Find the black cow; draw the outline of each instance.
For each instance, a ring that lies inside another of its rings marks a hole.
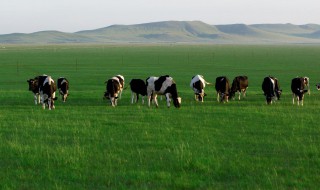
[[[269,77],[265,77],[262,84],[262,89],[266,98],[267,105],[268,104],[272,104],[272,101],[279,100],[280,100],[280,96],[282,92],[281,88],[280,90],[280,85],[278,79],[274,77],[270,76]]]
[[[297,77],[293,79],[292,80],[291,85],[291,89],[293,94],[293,98],[292,100],[294,105],[294,99],[297,98],[297,103],[299,107],[300,102],[303,107],[304,92],[305,93],[309,91],[307,90],[305,90],[305,78],[303,77]]]
[[[43,84],[44,80],[46,79],[47,75],[44,75],[40,76],[36,76],[35,78],[27,80],[27,81],[29,85],[29,91],[32,91],[34,95],[34,101],[36,105],[39,104],[40,104],[40,84]]]
[[[66,78],[62,77],[60,77],[59,79],[58,77],[57,84],[59,92],[62,97],[62,101],[64,102],[66,101],[69,94],[69,82]]]
[[[144,98],[147,94],[147,87],[145,83],[142,79],[133,79],[130,81],[131,97],[131,102],[133,105],[134,101],[135,98],[135,104],[138,101],[139,97],[139,95],[142,95],[142,102],[144,105]]]
[[[203,76],[201,75],[197,75],[193,76],[191,81],[190,86],[194,91],[195,95],[195,100],[198,101],[199,101],[203,102],[204,98],[206,95],[205,91],[204,90],[206,84],[211,84],[207,82],[206,82]]]
[[[54,81],[51,77],[52,76],[46,76],[45,80],[42,82],[41,82],[43,78],[42,76],[39,81],[40,86],[39,87],[40,91],[41,101],[43,109],[45,109],[46,104],[47,105],[49,110],[54,109],[55,109],[54,102],[56,99],[57,101],[57,97],[55,97],[56,85]]]
[[[216,78],[215,88],[217,92],[217,101],[220,102],[228,102],[228,101],[230,94],[230,84],[228,78],[225,76],[221,76]]]
[[[106,92],[104,93],[104,97],[110,100],[110,102],[113,107],[117,106],[117,102],[118,96],[120,92],[121,88],[121,85],[118,78],[117,77],[113,77],[105,82],[107,83],[106,87]]]
[[[154,77],[148,77],[146,80],[147,91],[148,99],[148,105],[150,108],[151,98],[155,101],[156,107],[158,107],[157,95],[165,95],[167,103],[167,106],[169,109],[170,105],[170,97],[171,95],[175,108],[179,108],[181,104],[181,99],[178,95],[176,84],[172,77],[165,75],[166,76]]]
[[[239,99],[240,101],[240,97],[242,93],[244,98],[246,95],[246,91],[248,87],[248,77],[246,76],[238,76],[236,77],[235,77],[232,83],[230,94],[230,97],[234,99],[235,97],[235,93],[238,92],[239,92],[238,100]]]

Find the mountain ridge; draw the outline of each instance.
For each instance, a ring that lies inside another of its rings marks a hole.
[[[113,25],[92,30],[84,30],[72,33],[63,32],[52,30],[35,32],[27,34],[25,33],[16,33],[0,35],[0,43],[7,44],[50,44],[73,43],[203,43],[222,44],[226,43],[243,44],[287,43],[292,44],[301,43],[320,44],[320,25],[314,24],[299,25],[289,24],[254,24],[250,25],[242,24],[210,25],[201,21],[163,21],[129,25]]]

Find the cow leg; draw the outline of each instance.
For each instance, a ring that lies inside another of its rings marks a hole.
[[[120,90],[119,93],[119,98],[121,99],[122,90]]]
[[[157,108],[158,108],[158,106],[157,95],[155,95],[157,94],[153,95],[153,100]]]
[[[34,102],[36,106],[38,102],[38,99],[40,102],[40,99],[39,99],[37,94],[34,94]]]
[[[170,106],[170,98],[168,92],[166,95],[165,93],[167,104],[168,109]]]
[[[292,97],[292,102],[294,106],[294,104],[295,94],[293,92]]]
[[[63,97],[63,102],[66,102],[67,96],[67,94],[64,94]]]
[[[41,98],[40,94],[37,94],[37,101],[39,105],[40,103]]]
[[[134,102],[134,98],[135,94],[132,90],[131,93],[131,104],[135,103]]]
[[[43,110],[44,108],[45,110],[45,102],[44,101],[45,97],[43,96],[46,96],[42,93],[40,93],[40,98]]]
[[[220,95],[218,91],[217,94],[217,101],[220,102],[220,99],[219,95]]]
[[[51,102],[52,101],[51,98],[48,98],[47,105],[48,103],[48,110],[51,110],[52,107],[50,106],[52,105]]]
[[[147,96],[148,100],[148,107],[150,107],[151,99],[151,95],[149,95]]]
[[[144,104],[144,100],[145,96],[142,96],[142,104]]]
[[[241,93],[241,89],[239,92],[238,100],[240,100]]]

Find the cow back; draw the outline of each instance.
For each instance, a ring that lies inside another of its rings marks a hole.
[[[169,77],[169,75],[163,75],[165,76],[161,76],[155,81],[154,82],[155,91],[160,91],[161,88],[164,82],[166,81],[167,77]]]
[[[248,86],[248,77],[246,76],[239,76],[235,77],[232,83],[232,85],[231,90],[234,91],[241,91],[242,89],[246,89]]]
[[[147,87],[145,83],[142,79],[132,79],[129,84],[130,84],[130,88],[132,92],[138,93],[144,96],[147,95]]]
[[[294,94],[299,95],[303,94],[304,92],[304,78],[300,77],[299,77],[292,79],[291,85],[291,89]]]
[[[109,79],[107,82],[107,87],[106,85],[107,91],[110,95],[111,97],[115,97],[119,91],[120,90],[120,86],[119,81],[118,81],[114,79]]]
[[[227,94],[228,94],[230,90],[230,86],[228,78],[224,76],[220,77],[217,77],[216,79],[215,88],[217,92],[221,92]]]

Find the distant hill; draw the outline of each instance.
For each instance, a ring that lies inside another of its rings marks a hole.
[[[72,43],[217,43],[221,44],[225,43],[244,44],[285,43],[320,43],[320,25],[314,24],[299,25],[287,24],[261,24],[249,25],[241,24],[219,25],[210,25],[200,21],[165,21],[163,22],[158,22],[130,25],[114,25],[93,30],[86,30],[73,33],[67,33],[56,31],[44,31],[27,34],[19,33],[0,35],[0,43],[9,44],[49,44]]]

